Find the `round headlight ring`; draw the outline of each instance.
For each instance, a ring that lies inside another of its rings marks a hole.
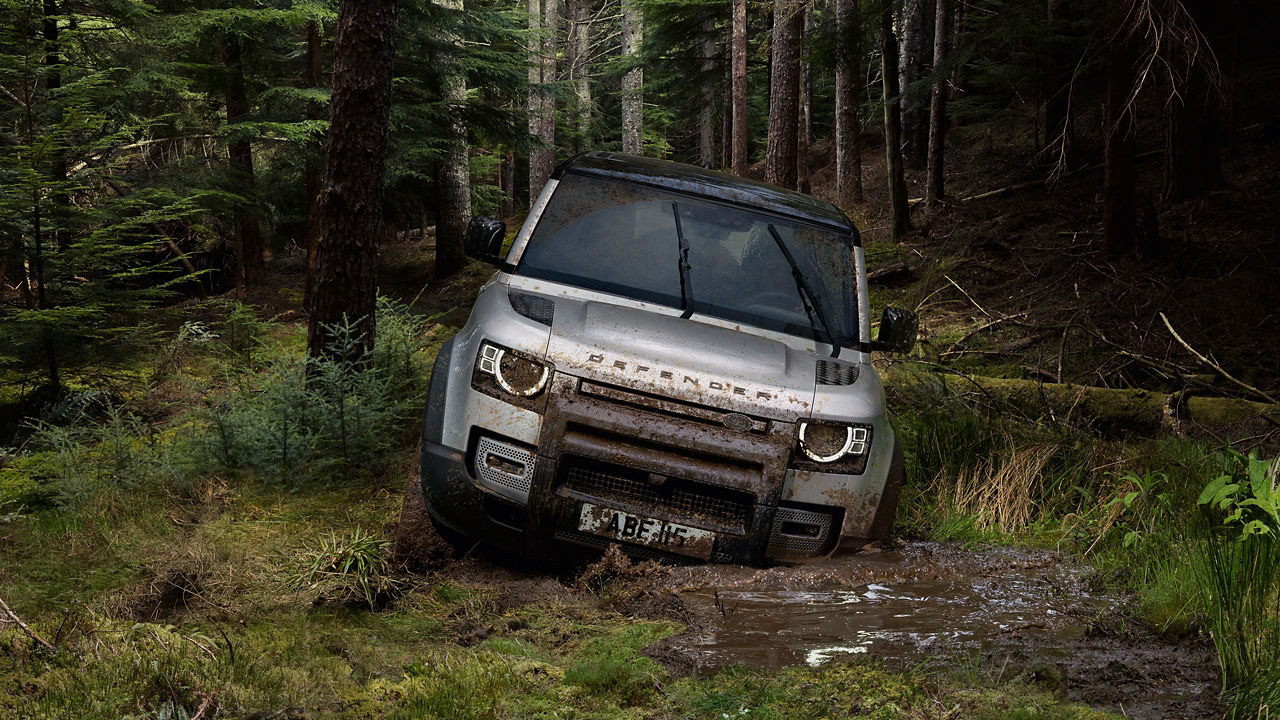
[[[546,385],[550,374],[546,365],[540,365],[541,373],[536,382],[532,385],[522,390],[516,389],[504,376],[502,370],[502,364],[507,352],[499,347],[492,363],[494,377],[500,387],[510,394],[522,397],[530,397],[541,392]],[[511,356],[517,360],[539,366],[539,364],[516,355]]]
[[[812,450],[807,443],[805,439],[806,432],[810,424],[808,423],[801,423],[799,431],[799,442],[801,450],[807,457],[816,462],[825,463],[833,462],[839,459],[849,452],[854,443],[854,428],[847,426],[844,428],[846,432],[846,439],[841,449],[834,453],[826,456],[820,455]]]

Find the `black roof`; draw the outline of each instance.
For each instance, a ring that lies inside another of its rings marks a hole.
[[[651,185],[769,211],[856,234],[854,227],[842,211],[830,203],[776,186],[721,172],[670,161],[603,151],[592,151],[572,157],[557,168],[553,177],[559,178],[565,172],[606,177]]]

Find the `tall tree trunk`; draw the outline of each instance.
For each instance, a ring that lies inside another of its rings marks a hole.
[[[531,53],[529,75],[530,92],[529,101],[529,130],[532,146],[529,159],[529,191],[531,208],[553,171],[555,153],[554,142],[554,130],[555,104],[549,88],[555,79],[556,32],[558,28],[557,0],[529,0],[528,4]]]
[[[397,17],[397,0],[342,0],[338,18],[332,83],[331,112],[324,191],[322,197],[322,238],[318,252],[316,289],[309,318],[308,351],[313,358],[328,353],[332,339],[331,327],[347,318],[358,330],[364,351],[373,348],[376,326],[377,255],[381,233],[382,188],[385,167]]]
[[[884,123],[887,176],[892,219],[891,224],[891,236],[894,241],[900,241],[910,226],[903,163],[901,152],[901,104],[897,101],[899,94],[898,49],[893,27],[893,3],[889,0],[883,0],[881,12],[881,35]]]
[[[58,248],[62,248],[64,243],[63,223],[67,220],[70,208],[70,199],[64,186],[68,173],[68,162],[64,152],[60,149],[55,148],[52,154],[50,174],[54,184],[53,190],[50,196],[51,202],[49,217],[52,227],[50,233],[53,245]],[[43,32],[45,47],[45,56],[44,63],[46,67],[45,84],[50,91],[57,91],[61,86],[62,57],[60,51],[58,19],[59,11],[56,0],[43,0]],[[56,117],[61,121],[62,113],[59,107]]]
[[[643,69],[637,66],[627,71],[622,80],[622,149],[623,153],[638,154],[643,153]],[[622,56],[629,61],[634,61],[640,50],[643,40],[643,31],[642,22],[636,0],[622,0]]]
[[[570,71],[575,101],[576,131],[575,150],[582,151],[592,148],[591,128],[592,104],[589,79],[590,75],[589,58],[590,4],[589,0],[571,0],[570,55]]]
[[[812,27],[812,9],[810,0],[804,0],[801,11],[802,15],[800,49],[800,79],[799,84],[797,162],[796,167],[797,177],[796,190],[806,194],[811,192],[811,179],[808,158],[812,127],[811,106],[811,70],[809,61]]]
[[[503,153],[500,165],[500,173],[502,193],[502,198],[500,211],[502,219],[514,217],[515,212],[515,192],[516,162],[512,151],[508,150]]]
[[[702,82],[701,93],[702,104],[699,113],[699,165],[709,168],[715,165],[714,130],[714,101],[716,85],[715,68],[716,45],[715,40],[715,24],[713,19],[707,18],[704,22],[702,28],[703,35],[701,43],[701,78]]]
[[[468,129],[463,119],[467,93],[465,74],[456,59],[446,56],[439,65],[441,69],[445,100],[451,120],[448,130],[449,141],[441,168],[439,183],[441,194],[436,226],[435,279],[441,279],[454,274],[465,265],[464,236],[471,217]],[[463,0],[435,0],[441,7],[462,14]],[[444,39],[449,48],[460,46],[460,38],[449,33]]]
[[[900,55],[899,81],[900,85],[904,160],[912,168],[921,169],[925,167],[927,148],[928,120],[924,98],[928,96],[921,88],[919,82],[927,75],[928,59],[931,55],[928,39],[933,37],[931,32],[932,10],[932,0],[904,0],[903,5],[903,39]]]
[[[796,188],[796,169],[800,74],[798,63],[800,38],[803,28],[803,17],[798,0],[774,0],[769,120],[765,167],[765,181],[789,189]]]
[[[305,233],[306,253],[306,275],[304,297],[304,307],[311,307],[314,290],[317,251],[320,234],[320,195],[322,187],[322,162],[324,147],[322,140],[308,146],[304,176],[304,190],[307,202]],[[307,22],[307,56],[306,85],[310,88],[319,88],[322,82],[321,45],[318,24],[314,20]],[[322,108],[319,102],[309,101],[307,105],[307,119],[312,120],[321,120]]]
[[[1215,53],[1203,50],[1195,56],[1190,56],[1184,48],[1176,47],[1169,51],[1171,64],[1185,73],[1185,86],[1172,93],[1166,107],[1166,138],[1164,198],[1166,202],[1176,202],[1203,195],[1223,179],[1219,156],[1223,135],[1219,119],[1221,81]],[[1219,36],[1216,14],[1221,11],[1216,0],[1184,0],[1184,5],[1205,39],[1211,42]]]
[[[731,168],[734,175],[745,176],[748,162],[747,84],[747,0],[734,0],[731,38],[732,54],[732,135]]]
[[[946,121],[946,89],[945,74],[941,72],[946,52],[946,42],[950,27],[949,8],[950,0],[935,0],[936,8],[933,60],[934,75],[931,98],[927,172],[927,189],[926,196],[928,205],[936,207],[944,193],[944,160]]]
[[[1133,248],[1136,217],[1136,169],[1133,109],[1130,100],[1135,81],[1136,52],[1125,23],[1129,0],[1108,0],[1109,39],[1106,84],[1106,115],[1104,161],[1104,205],[1103,209],[1104,247],[1109,255],[1119,255]]]
[[[862,173],[859,142],[861,127],[858,113],[861,89],[861,55],[860,40],[862,29],[857,0],[837,0],[836,11],[837,38],[836,53],[835,144],[837,171],[837,204],[846,209],[863,200]]]
[[[1073,129],[1070,111],[1071,87],[1075,63],[1055,45],[1051,44],[1048,62],[1050,80],[1044,104],[1044,120],[1045,148],[1060,171],[1069,167],[1072,149]],[[1065,6],[1068,0],[1048,0],[1047,9],[1048,33],[1056,33],[1064,23],[1062,17],[1066,10]]]
[[[232,184],[236,191],[246,196],[250,205],[237,204],[235,215],[236,291],[238,297],[243,297],[246,288],[260,284],[265,274],[263,259],[263,242],[257,214],[251,205],[255,203],[254,170],[251,143],[246,137],[231,142],[229,148]],[[222,41],[222,59],[226,69],[225,101],[228,126],[245,119],[249,111],[245,84],[243,56],[240,38],[227,36]]]

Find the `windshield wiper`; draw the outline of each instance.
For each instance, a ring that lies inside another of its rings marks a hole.
[[[838,357],[840,349],[835,342],[830,330],[830,326],[823,314],[815,294],[800,269],[794,258],[772,223],[768,223],[767,228],[773,239],[783,254],[790,267],[812,330],[815,336],[822,336],[815,339],[825,339],[832,347],[831,357]]]
[[[681,307],[684,311],[681,317],[687,320],[693,313],[692,301],[692,287],[689,275],[690,265],[688,261],[689,247],[682,230],[677,201],[673,201],[672,205],[679,248],[678,268],[680,276],[681,302]]]

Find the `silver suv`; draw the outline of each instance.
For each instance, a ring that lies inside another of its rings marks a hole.
[[[884,390],[870,362],[872,349],[864,257],[857,231],[839,209],[818,199],[725,174],[654,159],[596,152],[575,157],[556,170],[503,258],[499,254],[506,228],[497,220],[478,218],[468,230],[468,253],[500,268],[481,290],[467,325],[443,346],[433,368],[422,436],[420,480],[411,481],[408,501],[423,504],[442,534],[523,552],[593,550],[618,542],[629,555],[664,559],[762,564],[824,555],[889,535],[903,472],[902,453],[885,416]],[[888,308],[881,324],[881,347],[906,352],[915,342],[915,315]]]

